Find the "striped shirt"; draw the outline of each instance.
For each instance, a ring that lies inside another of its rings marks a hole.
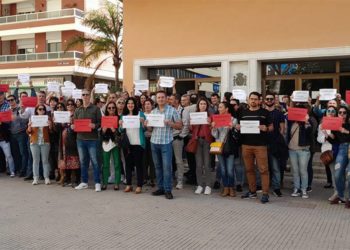
[[[158,144],[168,144],[172,142],[173,140],[173,128],[169,126],[166,125],[165,127],[154,127],[152,133],[151,139],[151,143]],[[175,122],[176,122],[180,121],[180,117],[176,109],[168,105],[164,105],[164,110],[165,111],[161,112],[158,107],[152,110],[151,114],[164,114],[165,118],[165,120],[169,120]]]

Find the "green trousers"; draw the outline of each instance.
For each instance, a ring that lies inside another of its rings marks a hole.
[[[121,163],[119,149],[118,147],[114,147],[113,149],[108,152],[102,151],[103,165],[102,169],[103,185],[107,185],[108,184],[108,180],[110,173],[110,160],[112,154],[114,164],[115,172],[115,184],[118,185],[120,184],[121,180]]]

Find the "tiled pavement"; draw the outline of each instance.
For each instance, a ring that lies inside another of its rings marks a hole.
[[[69,187],[61,187],[54,184],[48,186],[42,185],[34,186],[18,178],[12,179],[0,174],[0,249],[144,249],[350,249],[350,211],[339,205],[329,205],[326,200],[332,191],[323,189],[320,183],[316,184],[310,198],[306,200],[289,197],[290,190],[283,190],[286,197],[280,198],[271,197],[271,203],[264,205],[257,200],[242,200],[238,198],[223,198],[216,192],[209,196],[193,195],[193,187],[187,186],[181,191],[174,191],[175,199],[170,201],[162,197],[152,197],[149,189],[139,195],[132,193],[128,194],[110,189],[97,194],[93,189],[77,191]]]

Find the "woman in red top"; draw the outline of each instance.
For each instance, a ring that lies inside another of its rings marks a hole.
[[[198,186],[195,192],[197,194],[201,194],[204,189],[204,194],[208,195],[211,194],[211,190],[209,182],[210,178],[211,167],[210,152],[209,154],[210,148],[210,144],[213,140],[211,133],[211,129],[210,125],[211,121],[208,110],[209,106],[208,99],[201,97],[197,103],[196,112],[207,112],[208,116],[208,123],[199,125],[191,125],[192,136],[196,137],[198,143],[197,150],[195,155],[196,163],[196,172],[197,182]]]

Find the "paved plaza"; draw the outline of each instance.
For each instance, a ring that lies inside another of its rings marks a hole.
[[[242,200],[238,197],[234,198],[222,198],[217,191],[209,196],[193,194],[193,187],[187,185],[184,190],[174,192],[175,200],[167,200],[163,197],[151,197],[151,188],[145,188],[143,193],[139,195],[112,190],[112,186],[106,191],[97,193],[92,189],[77,191],[69,187],[62,187],[55,184],[33,186],[19,178],[11,179],[1,174],[0,179],[0,192],[1,196],[0,211],[0,249],[350,249],[350,211],[339,205],[329,205],[326,199],[333,192],[322,188],[323,183],[316,183],[308,200],[289,197],[290,190],[284,188],[285,197],[279,198],[271,197],[271,203],[263,205],[257,200]],[[289,185],[291,181],[286,181],[285,186]]]

